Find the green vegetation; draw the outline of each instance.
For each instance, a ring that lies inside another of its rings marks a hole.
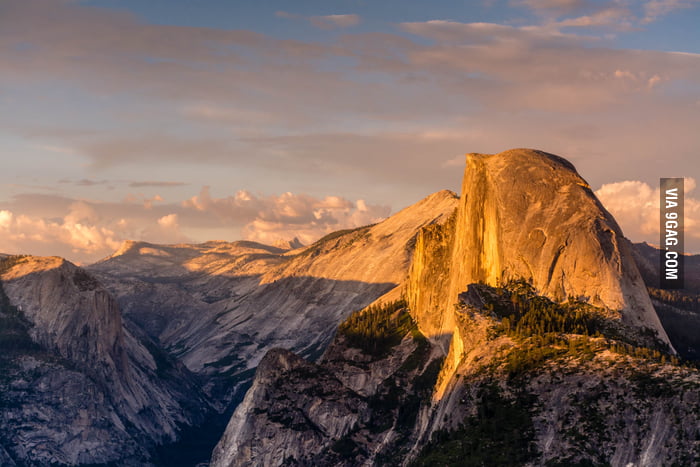
[[[649,287],[647,289],[651,298],[681,309],[691,311],[700,311],[700,295],[684,290],[670,290],[653,288]]]
[[[140,339],[141,344],[144,345],[153,358],[156,365],[156,373],[159,378],[166,378],[171,375],[174,375],[175,366],[173,358],[164,351],[149,338],[144,336],[144,337]]]
[[[480,294],[485,300],[484,309],[494,314],[501,321],[492,330],[492,337],[506,335],[514,339],[518,345],[506,355],[506,370],[510,377],[516,377],[539,367],[548,360],[565,355],[569,355],[584,359],[591,359],[597,351],[606,349],[621,354],[664,363],[668,361],[675,364],[680,362],[677,358],[658,349],[641,346],[622,334],[617,325],[606,318],[601,310],[584,302],[571,298],[565,303],[556,303],[545,297],[538,295],[532,285],[523,280],[514,280],[499,288],[478,285]]]
[[[0,276],[7,272],[13,267],[23,261],[27,256],[25,255],[17,255],[13,256],[4,257],[0,258]]]
[[[465,419],[457,430],[436,432],[431,441],[422,451],[412,464],[413,467],[457,465],[461,466],[510,465],[521,465],[536,458],[537,452],[534,442],[534,430],[530,413],[534,402],[530,396],[521,393],[512,399],[504,396],[496,384],[481,386],[477,396],[476,414]]]
[[[73,277],[73,281],[80,291],[88,291],[95,290],[99,285],[96,279],[89,274],[82,268],[77,268],[74,273]]]
[[[629,380],[634,384],[633,389],[638,397],[646,399],[663,397],[676,393],[678,388],[666,379],[655,376],[648,370],[639,370],[632,373]]]
[[[413,463],[413,467],[450,465],[471,466],[496,465],[523,465],[534,462],[540,455],[534,442],[535,434],[532,419],[537,408],[536,397],[528,392],[525,378],[534,372],[541,373],[550,361],[566,366],[569,358],[580,362],[592,359],[603,350],[657,363],[679,363],[677,358],[658,348],[643,347],[641,343],[653,341],[652,334],[639,331],[630,332],[600,309],[573,298],[564,303],[556,303],[538,294],[532,285],[523,280],[516,280],[496,289],[482,284],[474,286],[484,302],[483,310],[471,309],[472,313],[485,313],[495,318],[488,337],[508,336],[513,342],[489,368],[497,372],[479,373],[487,379],[473,379],[467,383],[471,388],[467,397],[471,413],[453,430],[438,430]],[[383,432],[394,427],[398,441],[377,456],[376,461],[385,465],[392,465],[392,458],[401,458],[403,443],[408,443],[422,403],[428,400],[441,366],[441,361],[426,362],[428,357],[419,352],[422,335],[413,336],[418,345],[416,352],[405,360],[395,376],[387,379],[376,394],[369,401],[373,415],[367,427],[373,434]],[[354,315],[341,326],[341,331],[353,345],[375,355],[384,355],[412,329],[413,324],[402,320],[405,304],[398,302],[370,308]],[[581,412],[582,434],[577,431],[570,434],[571,443],[581,443],[582,454],[588,452],[590,440],[586,434],[603,440],[607,434],[606,416],[597,399],[609,396],[604,387],[584,391],[574,402]],[[657,398],[669,393],[669,384],[649,370],[632,372],[630,389],[644,399]],[[548,465],[601,465],[601,458],[584,455],[551,460]],[[354,445],[342,443],[336,447],[344,453],[352,453]],[[382,340],[383,346],[371,347],[374,339]],[[417,368],[425,368],[419,376],[414,373]],[[646,368],[645,362],[640,362],[640,368]]]
[[[338,327],[338,334],[345,337],[349,346],[360,349],[366,353],[376,358],[386,357],[392,348],[399,344],[405,335],[411,331],[415,338],[419,333],[415,324],[406,309],[406,300],[398,300],[384,304],[373,305],[363,310],[354,313]]]
[[[605,322],[600,310],[586,303],[570,298],[568,302],[563,304],[556,303],[545,297],[538,295],[532,285],[523,280],[512,280],[502,288],[492,289],[491,300],[485,304],[485,309],[494,312],[501,320],[501,324],[495,331],[517,338],[521,338],[534,335],[543,336],[553,333],[562,333],[579,334],[589,336],[600,336],[611,331]]]
[[[389,444],[382,449],[375,460],[378,464],[390,466],[396,464],[405,455],[409,440],[415,428],[417,418],[422,406],[428,404],[442,364],[442,358],[430,361],[431,345],[427,338],[421,334],[412,318],[408,312],[405,300],[400,300],[371,306],[352,315],[338,327],[338,335],[345,339],[346,345],[360,350],[376,359],[384,358],[408,336],[412,338],[415,347],[391,376],[387,377],[367,401],[372,415],[366,426],[370,433],[375,434],[382,433],[393,428],[395,436]],[[332,449],[350,459],[358,454],[358,449],[350,439],[343,439]]]

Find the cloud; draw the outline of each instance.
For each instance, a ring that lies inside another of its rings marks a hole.
[[[623,181],[603,185],[595,194],[606,208],[617,220],[626,236],[636,242],[645,241],[654,245],[659,245],[659,212],[660,194],[658,186],[654,187],[641,181]],[[700,200],[692,195],[696,185],[694,178],[686,178],[684,186],[685,190],[684,208],[685,214],[685,247],[687,252],[700,253]]]
[[[334,14],[336,15],[316,16],[309,17],[309,20],[313,25],[321,29],[327,29],[346,28],[357,25],[360,21],[360,17],[355,14]]]
[[[578,36],[564,34],[555,29],[538,26],[515,26],[493,23],[482,22],[466,23],[442,20],[431,20],[423,22],[408,22],[400,25],[403,30],[412,34],[432,39],[442,43],[453,45],[457,44],[466,45],[481,45],[509,43],[517,45],[518,43],[529,44],[539,41],[579,42],[583,39]]]
[[[10,228],[13,222],[14,218],[14,216],[12,212],[6,210],[2,210],[1,212],[0,210],[0,229],[4,229],[6,230]]]
[[[25,194],[16,196],[13,201],[0,203],[0,243],[3,252],[42,255],[58,255],[80,263],[89,263],[111,254],[125,240],[129,239],[168,243],[181,242],[191,240],[179,231],[177,215],[168,217],[172,205],[155,206],[140,202],[107,203],[85,200],[79,200],[50,195]],[[148,200],[152,203],[163,199],[157,196]]]
[[[632,51],[592,46],[588,38],[539,27],[518,27],[486,23],[459,23],[440,21],[422,23],[407,23],[402,26],[406,31],[436,40],[436,44],[411,51],[407,57],[413,69],[431,70],[431,81],[442,81],[442,90],[455,98],[469,94],[473,103],[479,102],[487,112],[508,109],[520,111],[527,110],[591,115],[628,102],[639,106],[640,100],[638,94],[662,88],[661,83],[686,80],[700,82],[697,65],[698,57],[651,51]],[[679,105],[674,101],[663,99],[649,99],[648,106]],[[620,79],[621,67],[637,79]]]
[[[93,168],[104,168],[126,164],[141,164],[144,159],[160,160],[174,158],[208,160],[221,160],[235,154],[232,143],[224,140],[206,139],[184,139],[179,137],[163,134],[153,134],[146,136],[130,136],[117,139],[107,139],[87,140],[83,144],[77,143],[78,147],[77,151],[93,161]]]
[[[143,207],[147,210],[151,210],[153,207],[155,202],[156,203],[163,202],[164,200],[160,195],[156,194],[156,195],[150,198],[147,198],[143,200]]]
[[[50,254],[55,255],[60,254],[79,259],[99,255],[117,248],[120,243],[115,232],[108,228],[100,225],[100,220],[96,218],[95,213],[89,206],[81,202],[76,202],[71,207],[69,212],[61,219],[55,220],[15,213],[6,210],[0,211],[0,242],[7,251],[13,253],[35,252],[46,255]]]
[[[360,23],[360,17],[356,14],[338,14],[318,16],[311,16],[307,17],[302,15],[283,11],[276,11],[275,16],[280,18],[296,20],[306,20],[316,27],[322,29],[327,30],[352,27]]]
[[[581,10],[590,4],[590,2],[583,0],[522,0],[518,1],[512,1],[511,4],[524,6],[538,12],[555,12],[560,15],[571,14]]]
[[[301,15],[291,13],[283,11],[276,11],[275,14],[276,17],[288,19],[298,19],[302,17]]]
[[[174,229],[178,228],[178,214],[169,214],[158,219],[158,225],[166,229]]]
[[[290,240],[297,237],[305,243],[310,243],[332,231],[375,223],[389,215],[391,209],[387,206],[370,204],[362,200],[353,201],[334,195],[319,197],[288,192],[277,195],[261,196],[242,189],[230,196],[219,198],[212,197],[208,187],[203,187],[199,194],[179,203],[165,203],[161,197],[145,198],[135,195],[119,203],[107,203],[45,195],[24,195],[16,197],[12,203],[0,203],[0,253],[22,253],[40,255],[58,255],[82,263],[90,263],[109,255],[125,240],[142,240],[157,243],[182,243],[201,242],[214,239],[235,240],[243,238],[272,244],[281,240]]]
[[[244,224],[241,231],[244,238],[265,243],[273,243],[283,240],[290,240],[297,236],[303,243],[311,243],[323,235],[339,229],[353,228],[377,222],[388,216],[390,212],[389,206],[369,205],[363,200],[353,202],[338,196],[329,196],[319,198],[303,194],[284,193],[280,195],[261,197],[244,190],[238,191],[235,195],[222,198],[212,198],[208,187],[204,187],[200,194],[184,202],[183,207],[218,217],[226,225]]]
[[[664,16],[679,10],[694,7],[699,0],[654,0],[634,3],[621,0],[592,1],[588,0],[521,0],[519,1],[510,1],[512,5],[522,6],[545,18],[550,26],[565,27],[609,27],[615,30],[632,30],[653,22]]]
[[[310,244],[322,236],[337,230],[354,228],[379,222],[389,215],[390,209],[386,206],[369,205],[363,200],[357,200],[354,204],[342,199],[327,199],[305,206],[309,213],[299,210],[300,206],[294,208],[297,215],[290,223],[286,215],[278,216],[280,205],[290,200],[279,199],[270,213],[258,217],[244,227],[243,231],[245,238],[263,243],[274,244],[280,241],[288,241],[297,237],[303,244]]]
[[[637,20],[629,9],[618,5],[615,5],[610,7],[599,10],[586,15],[563,19],[549,23],[548,27],[556,27],[556,29],[577,27],[580,28],[610,28],[611,30],[622,31],[632,30]]]
[[[661,168],[698,169],[696,153],[700,140],[695,123],[700,119],[700,107],[696,103],[700,76],[699,55],[623,49],[596,30],[593,34],[586,26],[621,23],[625,5],[633,10],[637,27],[640,9],[615,2],[528,0],[529,8],[554,11],[529,24],[432,21],[400,24],[401,32],[343,33],[321,42],[286,40],[254,32],[149,24],[131,15],[75,2],[5,0],[0,18],[0,85],[11,99],[4,100],[0,123],[4,131],[35,149],[37,144],[65,149],[77,169],[89,171],[86,180],[115,179],[134,167],[175,180],[209,169],[215,190],[227,186],[248,186],[252,176],[261,192],[332,192],[350,199],[364,198],[374,203],[400,206],[442,188],[458,188],[460,173],[455,155],[472,151],[495,152],[512,147],[536,147],[568,157],[594,185],[622,179],[653,180]],[[184,232],[191,225],[180,211],[162,211],[159,204],[152,215],[178,214]],[[214,221],[203,217],[198,220],[208,226]]]
[[[644,6],[644,11],[645,15],[641,23],[647,24],[652,22],[663,16],[667,15],[677,10],[690,8],[698,4],[698,0],[653,0],[645,3]]]

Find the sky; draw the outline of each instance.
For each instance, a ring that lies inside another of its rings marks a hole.
[[[658,177],[686,177],[686,249],[700,254],[700,196],[695,188],[700,163],[700,0],[473,0],[269,0],[256,2],[229,0],[0,0],[0,252],[63,256],[84,265],[111,254],[126,239],[166,243],[248,239],[272,244],[297,237],[306,244],[331,231],[376,222],[438,190],[460,190],[465,152],[495,153],[515,147],[538,148],[570,159],[633,241],[658,242]]]

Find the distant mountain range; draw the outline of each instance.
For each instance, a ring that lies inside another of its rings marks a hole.
[[[375,225],[333,233],[306,247],[295,241],[273,247],[252,242],[211,242],[195,245],[160,245],[127,241],[114,255],[83,269],[62,259],[0,255],[0,465],[208,465],[220,466],[499,465],[693,465],[700,462],[700,371],[685,359],[697,359],[700,347],[700,256],[688,256],[686,291],[658,290],[658,251],[646,244],[631,244],[568,160],[539,151],[518,149],[495,155],[468,154],[461,196],[441,191]]]

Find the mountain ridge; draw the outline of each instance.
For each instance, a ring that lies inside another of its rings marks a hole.
[[[245,241],[163,245],[129,240],[110,256],[83,270],[60,258],[14,258],[0,275],[9,292],[0,304],[1,343],[20,346],[0,360],[10,370],[0,380],[0,417],[18,417],[17,405],[42,407],[51,419],[43,425],[32,419],[29,433],[4,422],[0,428],[0,463],[32,458],[21,446],[35,446],[36,433],[54,440],[36,457],[64,464],[115,461],[136,465],[202,461],[217,440],[211,465],[437,465],[489,459],[521,463],[651,465],[700,460],[699,432],[700,374],[679,364],[668,342],[694,346],[677,327],[667,335],[656,313],[679,320],[689,295],[668,297],[650,288],[651,302],[643,281],[653,276],[649,250],[632,246],[569,161],[541,151],[518,149],[495,155],[468,154],[461,196],[444,189],[377,224],[331,233],[308,246],[291,249]],[[78,435],[69,442],[59,437],[60,427],[75,424]],[[122,429],[103,420],[127,420]],[[74,413],[88,414],[79,423],[71,421]],[[63,404],[55,404],[50,394],[61,394]],[[227,428],[216,426],[232,412]]]
[[[212,466],[267,465],[459,465],[463,462],[516,464],[595,465],[599,463],[653,465],[700,459],[700,446],[677,444],[674,438],[691,439],[699,434],[694,409],[680,422],[657,407],[676,413],[683,407],[697,407],[700,382],[698,371],[680,366],[658,319],[622,231],[569,162],[544,152],[520,149],[493,155],[469,154],[458,210],[442,223],[423,226],[418,236],[408,278],[402,286],[404,300],[395,303],[377,302],[351,316],[340,327],[332,344],[318,363],[302,362],[285,350],[269,354],[244,403],[237,408],[212,457]],[[343,384],[336,392],[351,391],[344,402],[324,393],[321,383],[331,377]],[[368,406],[357,406],[351,427],[342,421],[342,403],[369,400]],[[310,416],[310,407],[328,406],[323,424],[335,426],[334,435],[320,427],[318,415]],[[658,391],[650,389],[662,384],[661,374],[677,383]],[[289,409],[270,408],[271,401],[284,400]],[[289,425],[300,414],[307,416],[305,424]],[[298,363],[283,366],[280,359]]]

